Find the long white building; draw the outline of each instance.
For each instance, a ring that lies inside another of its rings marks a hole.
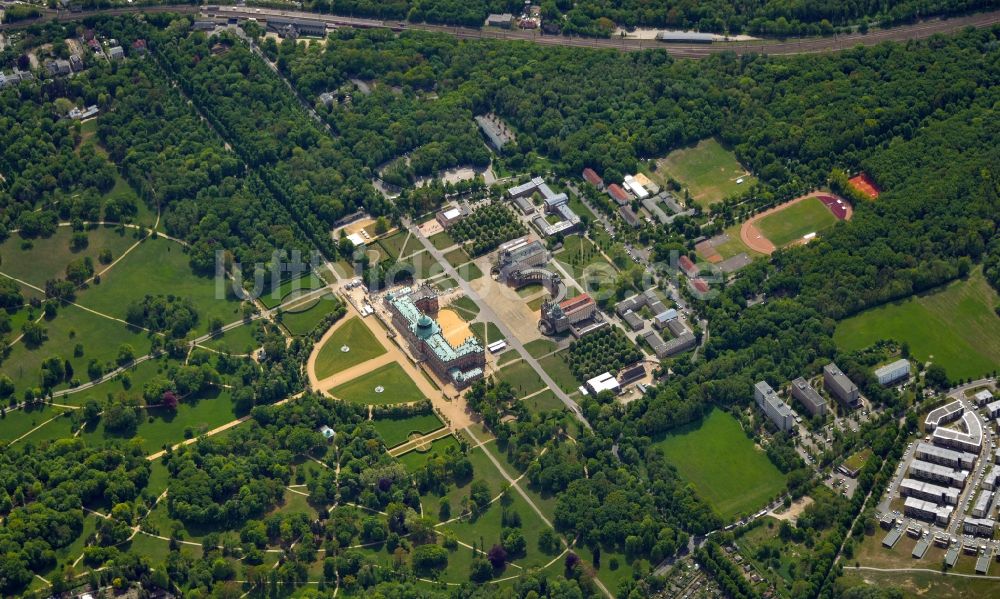
[[[915,460],[911,462],[908,473],[911,477],[920,480],[936,483],[946,484],[958,488],[963,488],[970,472],[963,470],[956,470],[942,465],[925,462],[919,460]]]

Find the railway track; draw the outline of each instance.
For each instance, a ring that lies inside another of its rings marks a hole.
[[[42,16],[36,19],[0,25],[0,30],[23,27],[32,23],[51,20],[74,21],[93,16],[169,12],[210,15],[216,18],[256,19],[265,22],[269,16],[313,19],[325,22],[329,27],[388,28],[396,31],[413,30],[441,33],[468,40],[489,39],[530,42],[542,45],[626,51],[638,51],[652,49],[663,49],[676,58],[699,59],[722,52],[733,52],[739,55],[750,53],[774,55],[793,55],[835,52],[861,45],[869,46],[888,41],[902,42],[927,38],[933,35],[953,33],[969,27],[980,28],[1000,24],[1000,10],[948,18],[937,18],[887,29],[875,29],[866,34],[857,33],[838,36],[745,42],[721,42],[710,44],[679,44],[627,38],[606,39],[544,35],[536,31],[490,31],[465,27],[390,21],[275,9],[228,6],[212,7],[211,12],[204,6],[178,5],[159,6],[134,6],[76,12],[46,10]]]

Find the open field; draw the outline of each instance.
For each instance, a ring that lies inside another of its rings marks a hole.
[[[530,411],[537,412],[555,410],[563,410],[565,406],[560,399],[556,396],[554,392],[549,389],[545,390],[522,400]]]
[[[748,513],[763,506],[783,490],[786,478],[746,436],[737,421],[731,415],[715,409],[698,425],[684,427],[655,443],[683,477],[694,485],[699,495],[713,506],[723,519],[730,520],[741,514]]]
[[[359,317],[353,317],[341,325],[331,336],[318,353],[316,361],[316,376],[321,379],[330,376],[355,365],[384,354],[385,350],[364,322]],[[349,347],[350,351],[345,353],[340,350],[345,345]]]
[[[536,392],[545,387],[544,383],[538,375],[529,364],[523,361],[518,362],[505,366],[498,372],[498,379],[508,382],[520,398]]]
[[[320,297],[309,301],[301,306],[295,306],[289,311],[283,312],[281,321],[284,327],[293,335],[305,335],[315,329],[326,315],[332,312],[340,306],[340,300],[331,294],[327,293]]]
[[[28,409],[6,410],[0,420],[0,441],[10,441],[27,433],[36,427],[53,418],[67,411],[63,408],[59,408],[46,405],[32,407]]]
[[[454,245],[455,245],[455,242],[447,232],[441,232],[430,237],[429,240],[436,249],[445,249]]]
[[[475,318],[478,314],[480,310],[479,306],[470,298],[463,296],[451,302],[447,307],[457,311],[465,320],[469,321]]]
[[[578,235],[572,235],[565,238],[563,249],[553,256],[574,278],[580,279],[587,272],[595,271],[600,272],[612,272],[612,267],[599,251],[597,246],[588,239]]]
[[[801,240],[804,235],[820,231],[836,223],[837,219],[825,205],[818,199],[813,196],[762,218],[757,225],[761,232],[777,247],[782,247]]]
[[[470,260],[468,253],[462,248],[458,248],[444,255],[445,260],[452,266],[455,267],[464,264]]]
[[[79,297],[80,304],[119,318],[124,318],[129,303],[141,300],[147,295],[171,295],[190,299],[200,317],[194,331],[200,333],[207,332],[211,319],[217,317],[226,323],[241,319],[240,302],[226,294],[220,297],[217,292],[215,279],[211,277],[199,277],[192,272],[188,257],[181,245],[163,238],[146,240],[104,276],[100,285],[94,285]]]
[[[707,207],[751,185],[756,181],[736,159],[732,152],[725,149],[715,138],[701,140],[697,145],[673,151],[666,157],[658,161],[658,172],[676,179],[688,188],[692,200],[703,207]],[[738,178],[744,179],[742,184],[735,183]]]
[[[579,384],[564,358],[564,354],[569,352],[562,352],[540,359],[540,364],[545,371],[563,391],[568,393],[575,391]]]
[[[429,450],[425,451],[412,450],[398,457],[398,461],[410,472],[415,472],[423,468],[429,458],[436,454],[443,454],[450,447],[457,449],[461,446],[454,437],[450,435],[433,441]]]
[[[524,345],[525,348],[532,357],[539,358],[555,351],[558,347],[557,343],[548,339],[538,339],[529,342]]]
[[[901,590],[905,599],[942,599],[995,597],[1000,591],[1000,581],[973,577],[948,576],[935,572],[881,572],[861,570],[845,566],[843,578],[838,581],[838,586],[848,588],[856,586],[895,587]],[[938,564],[928,564],[927,569],[938,569]],[[996,573],[991,570],[991,575]]]
[[[282,282],[276,289],[262,294],[259,299],[268,308],[274,308],[283,302],[291,299],[305,291],[316,289],[326,284],[315,274],[310,273]]]
[[[260,330],[260,322],[252,322],[229,330],[201,344],[214,350],[239,354],[243,354],[248,353],[248,349],[257,348],[260,344],[255,337],[255,333]]]
[[[330,390],[331,395],[346,401],[367,405],[383,405],[414,402],[423,399],[423,395],[399,364],[393,362],[374,370],[351,381]],[[374,390],[380,386],[385,389],[381,394]]]
[[[142,439],[143,452],[152,453],[162,449],[164,445],[179,443],[187,438],[191,438],[235,419],[234,405],[229,391],[212,389],[191,398],[185,398],[173,412],[164,408],[149,408],[141,411],[140,423],[134,433],[124,434],[113,433],[106,431],[102,419],[94,429],[85,429],[81,436],[90,443],[100,444],[107,441],[116,440]]]
[[[137,241],[132,235],[133,230],[127,229],[121,232],[111,227],[100,226],[86,231],[88,239],[87,247],[75,252],[70,247],[70,241],[73,233],[70,227],[61,227],[49,238],[36,238],[26,241],[16,234],[11,236],[0,245],[0,255],[3,259],[0,271],[10,276],[27,282],[37,287],[43,287],[48,279],[65,278],[65,267],[72,261],[89,257],[93,260],[95,272],[99,272],[106,266],[99,262],[98,257],[102,250],[107,249],[111,251],[113,260],[119,257]],[[22,244],[30,243],[30,247],[24,248]]]
[[[135,332],[124,324],[94,314],[74,305],[65,305],[60,308],[56,317],[51,320],[43,320],[39,323],[47,330],[47,340],[37,347],[29,348],[22,341],[12,347],[9,355],[0,367],[0,373],[7,374],[15,383],[16,393],[19,397],[24,389],[40,385],[39,373],[42,362],[51,357],[56,356],[69,361],[73,368],[73,377],[83,382],[88,381],[87,367],[90,360],[96,360],[106,371],[114,368],[120,344],[128,344],[133,348],[135,357],[149,353],[150,341],[143,331]],[[83,355],[76,356],[75,351],[77,343],[83,346]]]
[[[433,413],[398,419],[384,418],[373,421],[374,427],[382,437],[387,447],[393,447],[406,441],[411,433],[426,434],[441,428],[443,424],[438,416]]]
[[[998,303],[998,296],[983,277],[978,269],[966,280],[960,280],[933,291],[871,309],[839,322],[833,338],[840,349],[849,351],[866,347],[881,339],[894,339],[907,342],[914,357],[922,362],[932,361],[943,366],[951,379],[977,377],[994,371],[1000,363],[1000,321],[993,309]]]

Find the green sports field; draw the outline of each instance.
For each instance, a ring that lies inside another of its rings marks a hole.
[[[362,320],[357,317],[353,317],[338,328],[321,349],[316,360],[316,374],[318,378],[325,378],[343,370],[384,354],[385,350]],[[340,350],[345,344],[351,349],[346,354]]]
[[[423,399],[422,394],[404,370],[396,363],[390,363],[329,391],[333,396],[349,402],[367,405],[383,405],[414,402]],[[374,390],[379,386],[384,387],[384,391],[380,394]]]
[[[785,477],[744,433],[738,422],[731,415],[715,409],[699,425],[686,427],[656,443],[683,478],[689,481],[696,489],[698,494],[712,506],[723,519],[729,521],[762,507],[781,492],[785,485]]]
[[[687,187],[693,201],[703,207],[707,207],[752,185],[756,181],[737,160],[732,152],[726,149],[713,138],[703,140],[694,146],[673,151],[666,157],[658,161],[658,172],[678,180]],[[742,184],[735,183],[738,178],[744,179]]]
[[[892,339],[909,344],[911,354],[920,361],[932,361],[943,366],[952,379],[976,377],[995,371],[1000,363],[1000,321],[993,309],[1000,299],[977,269],[967,280],[957,281],[933,291],[866,311],[839,322],[833,338],[840,349],[849,351],[866,347],[881,339]]]
[[[822,230],[835,224],[837,220],[826,206],[814,196],[806,199],[763,218],[757,222],[757,226],[767,239],[779,248],[801,239],[804,235]]]

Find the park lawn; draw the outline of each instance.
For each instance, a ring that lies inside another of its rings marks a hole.
[[[325,282],[320,277],[313,273],[307,273],[280,283],[277,288],[269,292],[262,293],[259,299],[267,308],[273,308],[284,302],[292,299],[303,292],[319,288],[325,286]]]
[[[545,289],[540,283],[532,283],[521,288],[517,290],[518,295],[522,298],[526,298],[534,295]]]
[[[228,352],[234,354],[247,354],[254,349],[262,345],[255,336],[257,332],[261,330],[261,326],[259,322],[252,322],[231,329],[199,345],[223,352]]]
[[[341,303],[333,294],[327,293],[318,298],[311,300],[300,306],[296,306],[291,310],[281,314],[281,323],[289,333],[296,336],[306,335],[314,330],[328,314],[340,307]]]
[[[436,249],[442,250],[452,246],[456,243],[447,232],[442,232],[429,237],[428,239]]]
[[[818,198],[811,197],[764,217],[757,222],[757,226],[764,236],[779,248],[800,240],[807,234],[821,231],[835,224],[837,220],[832,213]]]
[[[524,344],[525,348],[532,357],[540,358],[554,352],[558,347],[557,343],[548,339],[537,339]]]
[[[584,561],[593,568],[598,579],[616,596],[620,596],[620,585],[627,580],[633,580],[633,571],[628,559],[624,554],[602,547],[600,563],[598,567],[594,568],[593,553],[590,548],[584,545],[574,546],[573,551],[579,555]],[[617,566],[612,568],[612,559],[617,560]],[[560,567],[563,562],[559,561]]]
[[[234,407],[234,403],[228,390],[209,389],[195,397],[183,399],[174,412],[163,408],[148,408],[142,411],[139,425],[134,433],[124,435],[105,431],[103,419],[92,429],[86,428],[81,436],[90,443],[99,444],[114,440],[142,439],[142,449],[149,454],[163,449],[164,445],[172,445],[200,435],[237,418]]]
[[[586,216],[592,221],[597,218],[594,214],[579,198],[575,193],[569,193],[569,207],[578,215],[582,218]]]
[[[542,304],[550,298],[546,294],[545,296],[541,296],[529,301],[526,305],[530,310],[535,311],[540,311]]]
[[[432,441],[429,450],[425,451],[411,450],[395,458],[406,468],[408,472],[415,473],[425,466],[429,458],[436,454],[443,455],[448,448],[453,447],[460,450],[460,443],[451,435]],[[452,506],[454,511],[456,506]]]
[[[692,199],[701,206],[707,207],[753,185],[755,181],[754,177],[746,174],[746,169],[736,160],[735,155],[724,147],[714,138],[699,141],[695,146],[676,150],[659,160],[657,171],[677,180],[687,187]],[[737,184],[735,179],[743,177],[743,184]]]
[[[96,532],[99,517],[95,515],[85,512],[83,522],[81,533],[68,545],[54,550],[55,564],[38,573],[44,578],[51,580],[53,576],[58,576],[65,566],[71,565],[75,560],[81,556],[87,544],[87,539]]]
[[[843,351],[852,351],[866,347],[881,339],[892,339],[908,343],[911,355],[921,362],[932,361],[944,367],[950,379],[977,378],[995,370],[1000,362],[1000,320],[994,311],[999,298],[978,269],[967,278],[910,298],[870,309],[839,322],[834,334],[834,341]]]
[[[335,331],[320,350],[316,359],[316,376],[321,379],[366,361],[387,353],[385,349],[360,317],[352,317]],[[348,352],[342,352],[341,348],[345,345],[350,348]]]
[[[386,254],[394,259],[398,259],[402,254],[410,232],[402,231],[389,236],[379,239],[377,243],[382,247]]]
[[[437,262],[429,252],[424,251],[416,254],[398,264],[412,266],[413,270],[413,277],[416,279],[428,279],[440,275],[445,272],[443,266]]]
[[[484,323],[479,322],[469,324],[470,330],[485,345],[501,340],[505,340],[506,338],[495,323],[491,322]]]
[[[541,392],[526,398],[522,400],[531,412],[539,412],[555,410],[563,410],[565,406],[552,390],[546,389]]]
[[[401,403],[410,403],[424,399],[421,392],[400,365],[394,362],[378,368],[347,383],[341,385],[330,390],[332,395],[345,401],[366,405],[387,405]],[[385,388],[381,394],[374,392],[377,385]]]
[[[470,262],[457,268],[457,272],[462,279],[468,282],[481,278],[483,275],[482,271],[475,262]]]
[[[526,362],[522,360],[503,367],[498,373],[498,378],[509,383],[520,398],[536,392],[544,388],[545,384],[531,366]]]
[[[5,410],[0,415],[0,441],[10,441],[24,435],[51,419],[55,418],[64,413],[65,409],[42,404],[43,405],[33,405],[28,409]]]
[[[134,190],[116,170],[115,173],[115,183],[111,190],[102,197],[102,207],[111,201],[131,203],[135,205],[137,209],[137,214],[133,220],[138,224],[145,226],[151,227],[155,224],[156,218],[155,210],[150,210],[144,201],[138,196]]]
[[[444,425],[435,413],[431,413],[398,419],[386,418],[375,420],[373,424],[376,430],[382,437],[386,447],[394,447],[406,441],[412,433],[427,434],[439,429]]]
[[[39,374],[42,362],[50,357],[57,356],[71,363],[75,378],[87,382],[87,365],[90,359],[95,359],[108,370],[118,367],[115,363],[120,345],[127,344],[131,346],[136,357],[148,354],[151,342],[144,331],[133,332],[124,324],[86,311],[76,305],[64,305],[59,308],[57,316],[51,320],[42,320],[40,324],[46,329],[48,339],[37,348],[29,348],[21,341],[12,347],[9,355],[0,367],[0,373],[7,374],[14,381],[16,394],[20,397],[24,389],[38,386],[40,382]],[[78,343],[83,345],[84,352],[81,357],[74,356],[74,348]],[[63,383],[55,389],[67,387]]]
[[[0,267],[0,272],[40,288],[44,288],[46,280],[64,278],[66,266],[73,260],[91,257],[96,273],[107,267],[99,262],[98,257],[103,248],[112,251],[112,258],[116,259],[136,242],[131,228],[120,232],[113,227],[99,226],[86,231],[89,242],[87,247],[75,253],[70,247],[70,241],[73,233],[70,227],[59,227],[53,235],[47,238],[36,238],[29,240],[32,247],[22,250],[22,244],[25,240],[19,235],[12,235],[0,245],[0,255],[4,258]]]
[[[579,235],[571,235],[564,239],[563,249],[555,254],[555,259],[576,279],[583,277],[585,273],[600,272],[614,272],[611,266],[599,251],[598,247],[588,239]]]
[[[465,296],[463,296],[449,303],[448,307],[455,309],[466,321],[474,319],[479,313],[480,309],[476,302]]]
[[[471,259],[464,249],[460,247],[444,255],[445,260],[453,267],[457,267],[467,262]]]
[[[240,302],[229,293],[231,286],[229,281],[224,282],[224,290],[217,290],[217,281],[212,277],[197,276],[191,269],[189,258],[183,247],[175,242],[161,238],[148,238],[103,276],[101,285],[92,285],[78,300],[82,305],[119,318],[124,318],[129,304],[134,301],[140,301],[147,295],[171,295],[189,299],[198,313],[199,318],[194,331],[200,334],[208,332],[210,320],[218,317],[224,324],[238,320],[242,317]]]
[[[445,276],[437,279],[432,284],[441,291],[447,291],[458,287],[458,283],[453,279],[449,277]]]
[[[784,489],[785,477],[745,434],[737,421],[730,415],[720,410],[713,410],[700,424],[684,427],[654,444],[664,451],[666,459],[676,467],[680,475],[694,485],[700,496],[711,505],[724,520],[730,521],[742,514],[748,514],[766,504]]]
[[[273,509],[272,513],[280,513],[288,515],[301,513],[305,514],[309,517],[310,521],[314,521],[318,519],[318,513],[314,507],[308,503],[308,496],[301,494],[302,492],[309,493],[303,488],[298,489],[298,493],[286,488],[283,498],[283,503]]]
[[[163,491],[167,489],[170,476],[168,469],[164,464],[161,458],[151,462],[151,470],[146,489],[154,496],[159,496]]]
[[[580,383],[577,381],[565,359],[564,352],[560,352],[538,360],[540,364],[545,371],[563,391],[568,393],[576,390]]]

